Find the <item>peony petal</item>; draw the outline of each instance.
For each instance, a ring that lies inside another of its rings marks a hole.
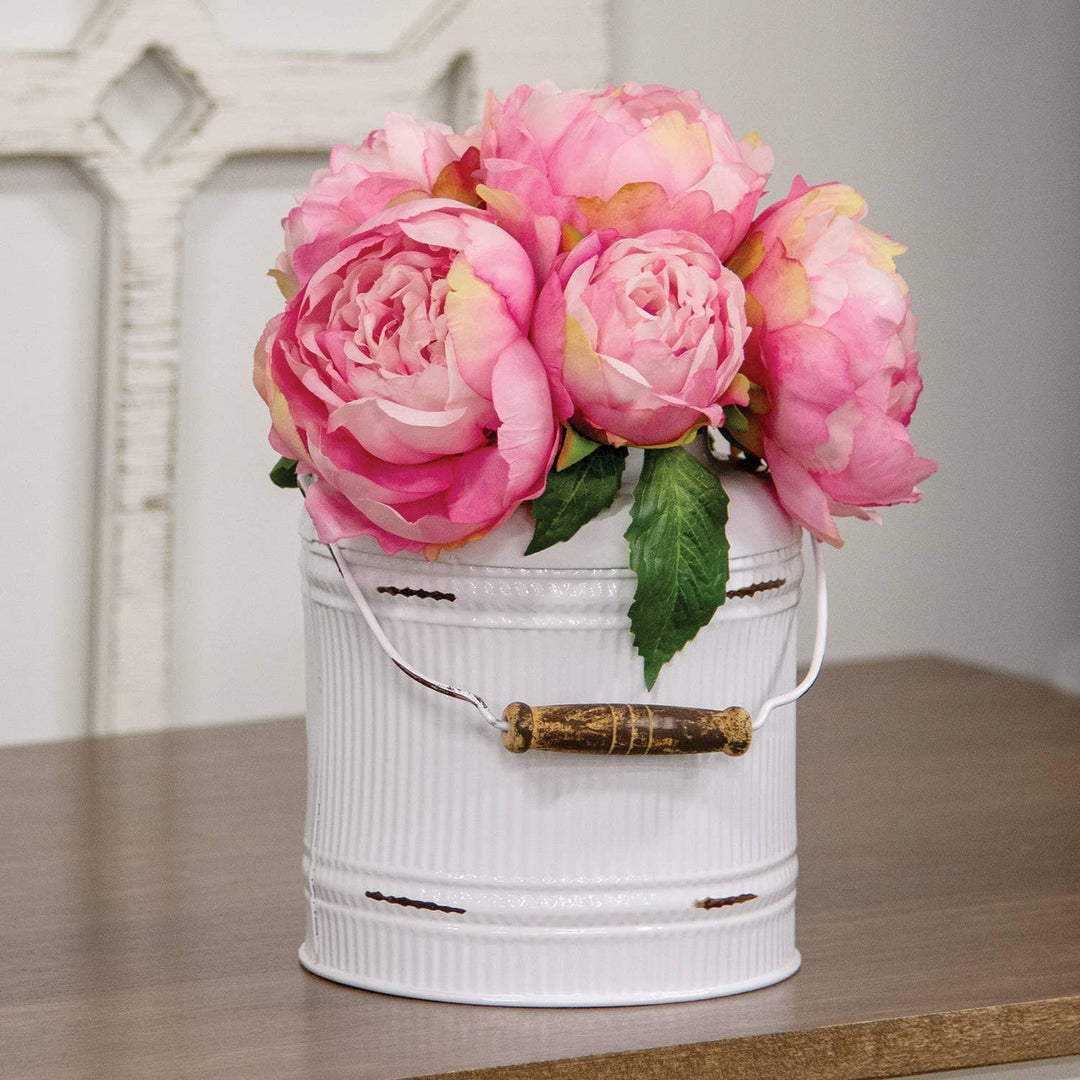
[[[304,501],[305,508],[312,520],[319,538],[324,543],[335,543],[343,539],[364,535],[374,536],[387,554],[396,554],[403,550],[420,551],[423,545],[414,541],[409,541],[378,528],[354,505],[325,481],[320,479],[310,486]]]
[[[369,398],[348,403],[334,412],[330,428],[347,427],[362,447],[376,458],[393,464],[412,465],[429,462],[448,454],[466,453],[484,442],[483,421],[495,426],[497,420],[490,408],[483,411],[462,407],[435,412],[411,408],[388,399]]]
[[[765,253],[764,259],[744,282],[747,292],[753,296],[763,314],[763,329],[767,332],[797,325],[806,321],[811,311],[810,283],[805,267],[797,260],[787,256],[781,245],[775,245]]]
[[[596,352],[577,319],[568,316],[564,325],[564,337],[563,360],[561,374],[563,382],[578,389],[599,385],[603,380],[603,366],[600,357]]]
[[[707,131],[702,125],[689,123],[679,112],[671,111],[661,115],[632,138],[624,142],[607,161],[603,188],[597,193],[609,199],[623,184],[646,181],[658,183],[673,196],[685,192],[701,179],[712,163],[712,145]]]
[[[854,444],[846,469],[821,481],[826,492],[835,501],[861,507],[917,502],[920,496],[915,486],[937,470],[936,462],[917,456],[905,426],[876,409],[866,409],[854,434]]]
[[[451,267],[448,277],[451,290],[446,299],[444,308],[457,371],[472,390],[483,398],[491,399],[491,373],[497,358],[511,343],[520,338],[521,332],[507,311],[506,302],[488,283],[478,278],[464,258],[458,258]]]
[[[544,367],[532,346],[525,339],[520,339],[502,352],[492,374],[492,398],[494,409],[500,420],[497,436],[498,452],[508,464],[507,497],[515,500],[533,498],[543,490],[545,477],[557,451],[558,430],[554,422],[552,400]]]
[[[781,445],[766,437],[764,449],[778,498],[787,513],[806,528],[818,539],[840,548],[843,542],[831,517],[828,499],[815,479],[794,458],[787,454]]]
[[[560,245],[561,230],[558,215],[538,213],[535,204],[527,204],[518,194],[505,190],[495,190],[479,184],[476,191],[485,201],[489,210],[494,213],[499,226],[504,229],[518,242],[528,255],[532,264],[536,281],[544,281],[550,272]]]
[[[500,297],[522,333],[528,333],[536,290],[536,279],[531,261],[525,250],[506,231],[485,219],[473,218],[465,220],[466,242],[463,249],[463,254],[476,277],[489,284]]]
[[[658,228],[669,227],[672,219],[671,202],[663,186],[653,180],[623,184],[607,201],[598,197],[579,197],[576,202],[589,232],[602,228],[613,228],[624,236],[635,236]]]
[[[767,394],[771,410],[763,419],[763,425],[771,439],[799,457],[809,460],[813,458],[818,447],[828,442],[830,435],[827,418],[853,396],[855,385],[848,372],[848,356],[843,343],[828,331],[806,326],[796,326],[764,336],[761,355],[768,374]]]

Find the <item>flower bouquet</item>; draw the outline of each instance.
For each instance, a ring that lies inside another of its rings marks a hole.
[[[518,88],[503,103],[490,96],[482,124],[467,133],[393,114],[358,147],[338,146],[284,223],[285,249],[272,272],[288,302],[268,323],[255,353],[255,383],[272,414],[271,444],[283,457],[273,475],[282,484],[294,483],[295,469],[318,477],[306,504],[323,542],[367,534],[388,553],[422,551],[429,559],[490,533],[526,503],[536,526],[529,553],[566,540],[614,501],[630,446],[645,450],[626,539],[638,586],[629,620],[648,684],[724,603],[727,576],[726,497],[720,481],[687,448],[704,428],[722,435],[731,461],[770,473],[781,506],[816,538],[840,546],[835,517],[875,518],[874,507],[918,500],[917,484],[936,468],[912,448],[907,428],[921,388],[908,291],[893,262],[904,247],[862,225],[866,204],[850,186],[794,182],[787,197],[758,213],[773,160],[756,135],[738,141],[695,92],[629,84],[596,92],[565,92],[546,83]]]
[[[303,563],[308,666],[307,934],[299,956],[309,970],[344,983],[413,996],[494,1004],[611,1005],[702,998],[765,986],[795,972],[795,678],[794,615],[802,569],[800,527],[838,546],[837,516],[873,517],[875,506],[913,501],[934,463],[916,456],[906,430],[920,389],[908,292],[892,261],[903,248],[863,226],[864,201],[848,186],[795,182],[786,198],[758,213],[773,157],[755,136],[739,142],[694,93],[634,85],[570,94],[544,83],[488,102],[482,125],[464,134],[394,114],[359,147],[339,146],[285,222],[285,249],[273,271],[287,304],[268,324],[255,352],[255,383],[271,412],[277,482],[304,486]],[[470,701],[502,733],[506,754],[482,724],[461,724],[459,705],[427,690]],[[507,704],[501,722],[474,692],[468,686]]]

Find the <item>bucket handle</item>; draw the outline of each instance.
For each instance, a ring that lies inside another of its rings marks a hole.
[[[812,537],[815,570],[816,600],[815,645],[808,670],[794,690],[765,700],[755,720],[745,709],[735,706],[721,710],[676,706],[637,704],[581,704],[532,706],[517,701],[508,705],[499,719],[483,699],[471,691],[442,682],[419,672],[400,655],[384,632],[336,543],[326,544],[349,593],[383,652],[403,673],[430,690],[471,703],[489,725],[501,731],[504,747],[519,754],[530,749],[608,755],[682,754],[720,751],[730,756],[742,756],[749,748],[753,732],[764,724],[773,710],[800,699],[817,679],[824,658],[828,617],[826,577],[821,542]],[[298,475],[299,486],[305,497],[312,478]]]

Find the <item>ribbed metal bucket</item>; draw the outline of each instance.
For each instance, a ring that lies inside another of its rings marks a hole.
[[[774,710],[743,758],[713,754],[656,758],[607,758],[538,752],[512,755],[469,705],[433,693],[403,676],[374,642],[329,555],[307,524],[303,531],[308,703],[308,800],[304,862],[309,921],[300,959],[309,970],[345,984],[410,996],[484,1004],[590,1006],[678,1001],[746,991],[784,979],[800,965],[794,935],[796,862],[795,705]],[[663,670],[652,692],[645,691],[626,616],[635,586],[622,537],[628,522],[629,494],[566,544],[523,558],[531,527],[523,511],[496,533],[432,562],[409,555],[389,557],[364,538],[341,545],[349,565],[387,634],[404,657],[433,676],[475,691],[499,710],[509,702],[641,702],[758,709],[765,700],[795,685],[795,613],[802,570],[800,533],[780,511],[768,482],[736,471],[726,478],[732,551],[728,599],[710,625]]]

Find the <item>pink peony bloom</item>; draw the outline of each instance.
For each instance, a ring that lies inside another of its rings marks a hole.
[[[582,233],[609,226],[627,237],[665,227],[699,234],[722,259],[731,253],[746,233],[772,166],[772,153],[754,136],[738,143],[721,117],[707,109],[695,91],[675,91],[665,87],[628,84],[598,92],[563,92],[551,83],[518,87],[503,104],[490,97],[481,133],[482,177],[485,189],[505,193],[539,217],[556,221],[555,241],[563,224]],[[542,225],[538,232],[550,265],[551,230]],[[547,270],[543,257],[536,261],[542,274]]]
[[[411,201],[381,212],[340,242],[337,253],[313,273],[266,330],[255,354],[255,384],[272,411],[272,445],[320,477],[308,495],[307,506],[323,542],[363,534],[373,536],[388,553],[425,550],[431,556],[480,536],[504,522],[519,503],[541,493],[555,451],[557,431],[545,370],[527,336],[536,285],[528,254],[483,212],[449,200]]]
[[[612,230],[601,230],[577,244],[543,285],[534,316],[533,340],[549,372],[559,416],[573,416],[572,426],[595,439],[617,445],[656,446],[676,443],[701,426],[722,424],[725,401],[747,401],[732,384],[742,363],[746,328],[743,285],[699,236],[668,230],[653,231],[636,238],[621,238]]]
[[[422,123],[407,115],[391,113],[386,117],[385,128],[371,132],[361,146],[338,145],[331,153],[329,167],[316,172],[302,201],[282,222],[285,233],[285,247],[273,272],[286,296],[290,296],[335,254],[340,244],[368,219],[390,205],[416,198],[446,197],[479,205],[471,173],[479,164],[475,138],[455,134],[449,126],[433,122]]]
[[[851,187],[833,183],[810,188],[797,177],[787,198],[761,214],[730,263],[745,282],[751,331],[744,373],[762,389],[751,394],[750,431],[735,435],[745,447],[767,460],[780,500],[790,514],[820,539],[842,545],[833,516],[876,517],[865,508],[919,500],[915,485],[937,470],[934,462],[916,455],[906,430],[922,386],[914,343],[916,324],[904,281],[895,271],[894,257],[906,248],[862,226],[866,203]]]

